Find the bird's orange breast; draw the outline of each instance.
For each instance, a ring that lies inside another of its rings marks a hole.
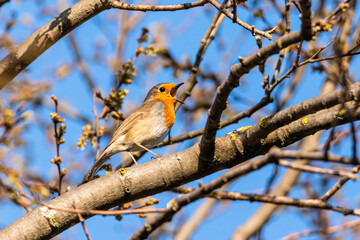
[[[154,97],[154,99],[156,99],[161,100],[164,104],[164,115],[166,126],[170,129],[173,125],[175,121],[175,107],[174,107],[176,102],[174,99],[170,98]]]

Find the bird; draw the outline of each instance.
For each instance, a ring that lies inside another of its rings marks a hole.
[[[105,162],[113,155],[117,153],[127,151],[136,163],[137,164],[134,158],[130,152],[146,150],[154,154],[158,157],[160,156],[150,150],[150,149],[164,140],[168,135],[175,121],[175,106],[177,102],[182,104],[184,103],[175,97],[178,88],[184,83],[177,84],[171,83],[160,83],[150,89],[141,106],[139,107],[124,120],[116,130],[107,146],[96,160],[85,177],[85,181],[90,181],[100,169]]]

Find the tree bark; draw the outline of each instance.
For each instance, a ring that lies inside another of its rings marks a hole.
[[[342,89],[322,96],[304,101],[269,117],[269,125],[265,126],[263,121],[246,131],[239,130],[216,139],[215,153],[213,158],[205,161],[199,161],[199,144],[194,145],[186,150],[139,165],[116,171],[108,175],[85,184],[52,200],[48,204],[55,207],[66,208],[73,208],[74,202],[78,209],[106,209],[141,198],[165,191],[203,177],[220,170],[231,167],[257,156],[266,153],[273,146],[283,147],[291,144],[322,129],[327,129],[336,125],[340,125],[360,119],[360,110],[357,102],[360,98],[360,82],[349,86],[346,90]],[[0,239],[47,239],[51,238],[79,222],[78,215],[71,213],[51,210],[45,207],[39,207],[0,231]],[[308,111],[312,107],[316,107],[317,102],[323,107],[314,111]],[[288,124],[284,125],[278,124],[290,120]],[[253,128],[259,131],[249,131]],[[257,139],[256,136],[265,136]],[[92,216],[83,216],[87,218]],[[337,103],[334,99],[338,99]]]
[[[104,0],[81,0],[61,13],[38,30],[18,46],[3,59],[0,62],[0,90],[36,59],[45,51],[68,33],[89,19],[95,16],[99,13],[109,8],[108,1]]]

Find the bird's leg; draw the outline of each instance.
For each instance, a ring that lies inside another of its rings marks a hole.
[[[138,165],[138,164],[135,158],[131,152],[128,152],[130,156],[136,165]]]
[[[172,144],[171,133],[170,135],[171,131],[172,130],[169,130],[168,137],[168,144]]]
[[[135,143],[135,145],[136,145],[151,153],[155,155],[155,156],[159,158],[160,157],[162,157],[144,146],[138,143]]]

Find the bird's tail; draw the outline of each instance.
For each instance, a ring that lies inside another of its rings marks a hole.
[[[102,167],[106,160],[108,160],[110,156],[107,155],[105,150],[100,156],[100,157],[97,158],[94,163],[85,177],[85,181],[91,181],[92,179],[100,169]]]

